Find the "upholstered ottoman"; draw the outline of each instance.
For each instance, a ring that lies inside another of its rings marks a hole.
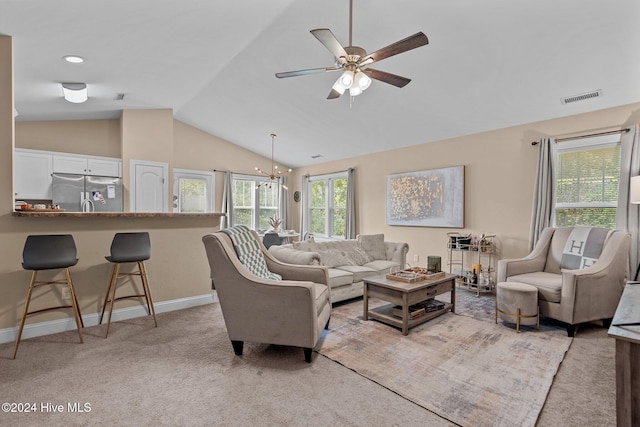
[[[520,325],[535,325],[539,329],[538,289],[531,285],[515,282],[499,282],[496,288],[495,323],[497,323],[499,316],[504,322],[515,323],[517,333],[520,333]]]

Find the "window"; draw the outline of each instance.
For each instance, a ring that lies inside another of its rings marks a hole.
[[[618,188],[620,172],[620,135],[609,135],[603,137],[579,139],[574,141],[555,144],[554,151],[555,170],[554,221],[555,226],[570,226],[581,225],[594,226],[616,229],[616,212],[618,196]]]
[[[279,185],[263,185],[264,178],[259,176],[243,175],[234,174],[232,178],[233,194],[232,198],[233,202],[233,225],[245,225],[252,229],[269,229],[269,218],[279,216]]]
[[[213,190],[214,174],[211,172],[182,169],[174,169],[173,172],[174,181],[173,186],[173,204],[174,212],[185,213],[202,213],[213,212]]]
[[[347,172],[337,174],[309,177],[309,207],[310,231],[314,236],[318,236],[330,238],[345,238],[346,233],[347,189]]]

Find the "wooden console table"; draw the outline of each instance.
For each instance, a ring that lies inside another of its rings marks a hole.
[[[630,282],[625,287],[610,328],[608,334],[616,339],[616,404],[617,426],[640,426],[640,323],[640,286],[639,282]]]

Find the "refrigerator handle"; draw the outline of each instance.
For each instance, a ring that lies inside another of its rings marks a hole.
[[[85,212],[94,212],[95,210],[95,206],[92,200],[88,197],[88,193],[85,193],[85,197],[83,201],[82,202],[82,211]]]

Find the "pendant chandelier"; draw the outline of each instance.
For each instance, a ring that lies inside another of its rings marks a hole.
[[[271,172],[266,172],[259,168],[255,166],[255,170],[262,175],[264,175],[269,178],[259,184],[258,183],[258,188],[264,185],[268,188],[271,189],[273,185],[278,185],[280,175],[282,175],[283,171],[278,169],[278,167],[274,161],[274,147],[275,137],[278,135],[271,133]],[[288,187],[284,184],[280,183],[283,189],[288,189]],[[287,169],[285,173],[293,171],[291,169]]]

